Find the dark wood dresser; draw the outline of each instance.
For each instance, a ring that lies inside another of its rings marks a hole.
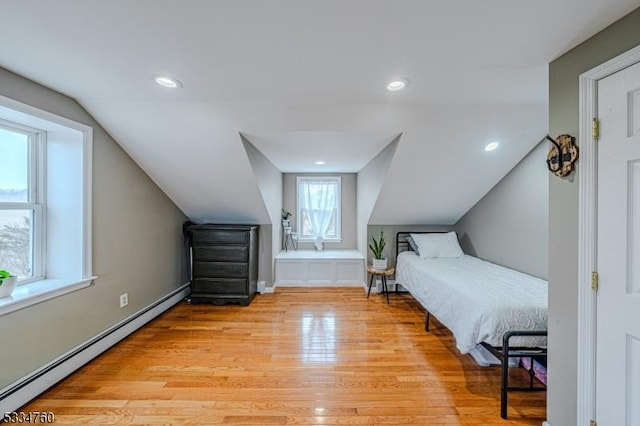
[[[221,305],[228,303],[238,303],[246,306],[251,302],[257,291],[258,267],[258,225],[238,225],[190,224],[186,230],[188,234],[191,250],[191,271],[192,275],[190,299],[192,303],[206,302]]]

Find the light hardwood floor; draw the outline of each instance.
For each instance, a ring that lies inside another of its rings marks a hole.
[[[424,311],[408,294],[392,295],[389,306],[381,295],[374,294],[368,299],[361,288],[287,289],[277,289],[275,294],[258,295],[249,307],[179,304],[21,409],[55,412],[57,424],[209,424],[256,425],[342,425],[350,424],[421,425],[540,425],[545,418],[545,393],[510,394],[509,421],[499,418],[499,368],[479,367],[469,356],[458,353],[448,330],[433,320],[431,334],[423,330]],[[515,376],[526,377],[523,369],[513,369]]]

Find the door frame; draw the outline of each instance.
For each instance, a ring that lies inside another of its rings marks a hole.
[[[591,276],[597,265],[597,144],[592,141],[593,119],[597,117],[597,82],[640,61],[640,45],[626,52],[584,73],[579,76],[579,122],[580,164],[578,168],[579,186],[578,273],[578,304],[577,391],[577,424],[586,425],[596,418],[596,320],[597,304],[596,293],[591,288]]]

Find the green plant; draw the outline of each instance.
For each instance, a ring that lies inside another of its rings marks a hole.
[[[11,277],[11,273],[5,270],[0,270],[0,286],[3,284],[4,280],[10,277]]]
[[[282,220],[288,220],[291,216],[292,214],[287,210],[283,208],[282,211]]]
[[[382,259],[383,250],[384,250],[386,243],[383,232],[383,230],[380,231],[380,236],[378,240],[373,236],[372,237],[372,241],[373,241],[369,246],[369,247],[373,254],[375,259]]]

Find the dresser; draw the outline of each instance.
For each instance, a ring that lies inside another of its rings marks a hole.
[[[191,251],[191,292],[190,299],[192,303],[199,303],[203,302],[221,305],[228,303],[238,303],[246,306],[251,302],[257,291],[258,267],[258,225],[238,225],[190,224],[186,230]]]

